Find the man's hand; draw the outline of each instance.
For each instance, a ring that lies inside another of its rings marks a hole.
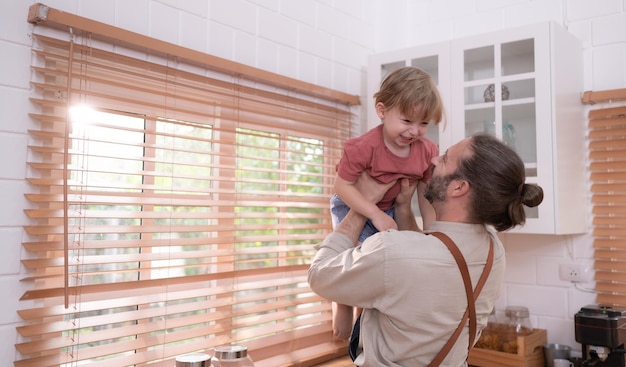
[[[383,197],[388,190],[394,185],[396,181],[391,182],[386,184],[381,184],[376,181],[365,172],[362,172],[358,180],[354,184],[355,186],[362,194],[367,200],[373,203],[378,203]]]
[[[395,218],[399,230],[406,230],[421,231],[417,223],[411,207],[411,203],[414,192],[416,191],[417,183],[410,185],[408,179],[401,179],[401,190],[395,200],[396,205],[395,210]]]
[[[414,193],[417,187],[417,182],[410,186],[408,179],[404,178],[405,179],[401,179],[401,189],[400,193],[396,196],[395,202],[397,206],[410,206],[412,199]]]
[[[388,190],[394,185],[396,181],[385,184],[381,184],[377,182],[366,173],[364,171],[355,184],[357,188],[367,200],[373,203],[376,203],[380,201]],[[380,231],[384,231],[388,229],[396,229],[398,228],[395,220],[384,212],[379,210],[379,212],[372,216],[370,219],[375,227]]]
[[[379,184],[366,173],[362,173],[358,180],[354,185],[364,197],[364,198],[372,203],[376,203],[380,201],[386,192],[392,187],[395,182],[387,184]],[[335,231],[342,233],[349,237],[355,245],[357,245],[359,236],[367,219],[366,217],[351,209],[341,222],[336,226]],[[386,216],[392,221],[394,220],[382,211],[380,213]]]

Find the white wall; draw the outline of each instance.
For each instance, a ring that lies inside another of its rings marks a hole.
[[[41,0],[49,6],[249,65],[361,96],[361,117],[368,102],[365,81],[367,57],[371,53],[433,42],[547,20],[555,20],[583,40],[585,48],[585,90],[600,90],[626,87],[626,0],[380,0],[117,0],[113,1]],[[18,300],[27,285],[20,282],[26,273],[20,263],[23,228],[27,221],[22,209],[28,205],[23,195],[29,190],[25,178],[30,106],[30,33],[33,27],[26,22],[28,7],[36,1],[13,0],[0,2],[0,52],[3,56],[0,78],[0,109],[3,113],[0,123],[0,154],[3,164],[0,173],[0,190],[2,197],[0,216],[0,284],[3,298],[0,308],[0,354],[7,366],[15,356],[13,344],[20,341],[15,329],[21,320],[15,311],[20,308]],[[508,265],[505,288],[497,309],[502,310],[506,304],[527,305],[530,309],[534,326],[548,329],[548,340],[580,347],[574,340],[572,315],[582,306],[594,302],[594,296],[559,280],[556,264],[574,259],[591,259],[591,236],[526,236],[504,235],[508,253]]]

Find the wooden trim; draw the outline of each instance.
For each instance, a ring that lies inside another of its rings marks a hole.
[[[607,90],[599,91],[588,91],[584,92],[582,99],[583,104],[588,104],[592,105],[596,103],[608,102],[613,101],[622,101],[626,100],[626,88],[622,88],[620,89]]]
[[[229,74],[240,75],[268,84],[295,91],[307,95],[328,100],[354,105],[360,105],[359,95],[352,95],[263,70],[180,46],[159,40],[93,20],[68,13],[38,3],[29,7],[28,22],[35,25],[42,24],[55,28],[68,28],[85,31],[91,33],[93,37],[99,37],[109,40],[114,39],[116,44],[121,44],[121,39],[126,46],[135,49],[147,49],[168,55],[172,55],[194,64],[199,64],[215,70]]]

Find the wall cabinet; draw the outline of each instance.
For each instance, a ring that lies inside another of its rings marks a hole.
[[[486,132],[497,136],[516,151],[525,162],[527,182],[542,185],[545,194],[543,203],[538,208],[526,208],[527,221],[525,226],[511,230],[512,233],[565,234],[584,233],[588,231],[588,205],[584,110],[581,97],[583,91],[582,42],[556,23],[548,22],[443,42],[372,55],[369,61],[368,93],[371,98],[386,74],[398,66],[411,65],[423,68],[436,79],[446,106],[447,123],[430,129],[428,136],[438,143],[441,153],[455,142],[479,132]],[[368,108],[369,128],[379,122],[373,109],[373,102],[369,101]]]

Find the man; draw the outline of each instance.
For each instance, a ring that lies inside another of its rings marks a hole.
[[[360,324],[360,350],[354,364],[361,366],[428,366],[455,330],[468,306],[462,277],[453,256],[437,237],[414,231],[417,227],[410,208],[410,197],[415,189],[404,182],[401,194],[396,200],[396,218],[399,230],[389,230],[373,235],[356,248],[358,234],[366,219],[352,210],[320,245],[309,271],[309,283],[313,291],[332,301],[363,308]],[[429,231],[446,233],[460,249],[468,265],[472,283],[476,285],[485,265],[491,241],[494,246],[494,261],[484,287],[475,303],[478,331],[483,329],[500,291],[505,267],[504,248],[495,233],[524,223],[525,215],[523,205],[536,206],[543,200],[543,190],[537,185],[525,184],[524,164],[516,153],[496,138],[486,135],[477,135],[453,145],[444,155],[433,159],[433,175],[424,193],[435,209],[436,219]],[[468,352],[469,330],[466,326],[440,366],[465,367]],[[361,177],[360,189],[367,193],[367,199],[376,202],[388,187],[374,184],[367,177]]]

